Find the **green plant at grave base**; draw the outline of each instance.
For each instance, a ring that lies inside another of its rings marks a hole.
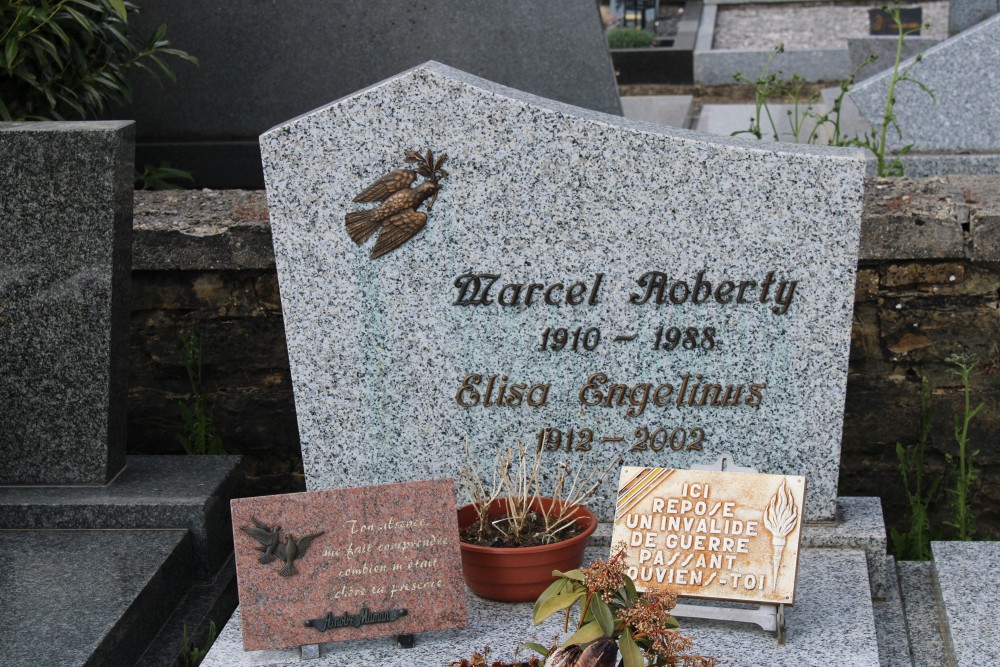
[[[878,177],[904,176],[904,168],[900,158],[912,149],[912,143],[905,146],[886,163],[887,143],[887,133],[891,126],[896,132],[898,137],[902,140],[902,133],[895,119],[894,108],[896,102],[895,93],[896,86],[903,82],[909,82],[917,85],[935,101],[935,96],[929,88],[919,81],[909,76],[909,72],[915,64],[921,60],[921,54],[917,55],[913,62],[901,69],[900,65],[904,38],[920,29],[905,30],[901,15],[899,0],[895,0],[892,6],[883,6],[883,10],[892,18],[897,27],[898,38],[894,64],[889,86],[881,124],[862,137],[855,138],[851,143],[869,150],[876,158]]]
[[[190,401],[180,403],[179,407],[182,423],[182,433],[177,437],[188,454],[223,454],[227,453],[218,434],[215,430],[213,422],[213,406],[202,390],[202,348],[200,336],[193,333],[180,333],[179,337],[183,345],[184,361],[191,389]]]
[[[975,518],[971,508],[970,498],[974,481],[978,474],[974,462],[979,450],[968,451],[968,430],[970,422],[984,407],[983,403],[971,408],[971,395],[970,376],[976,364],[975,356],[961,352],[950,355],[945,361],[954,366],[952,373],[961,380],[963,395],[963,414],[954,416],[954,435],[958,448],[957,461],[952,454],[945,455],[954,476],[954,486],[948,489],[953,520],[945,523],[955,529],[958,540],[967,541],[972,539],[976,531]]]
[[[732,136],[743,134],[751,134],[759,139],[763,139],[762,113],[767,118],[772,139],[779,140],[779,133],[768,103],[772,97],[778,97],[791,103],[792,109],[786,110],[795,143],[800,143],[805,135],[805,143],[814,144],[819,141],[822,129],[826,126],[832,126],[827,145],[843,146],[852,144],[855,140],[841,136],[841,121],[840,116],[844,97],[862,68],[876,60],[878,56],[870,55],[839,84],[840,91],[834,100],[831,109],[820,115],[815,109],[820,97],[818,92],[804,99],[804,92],[807,82],[795,72],[788,81],[780,78],[781,71],[771,71],[771,66],[776,55],[785,51],[782,44],[773,49],[758,79],[751,81],[739,72],[733,74],[735,81],[753,86],[755,94],[755,112],[747,129],[733,132]],[[808,134],[803,135],[811,119],[812,127]]]
[[[133,69],[143,69],[159,79],[160,74],[174,81],[176,75],[164,59],[168,55],[197,65],[197,59],[184,51],[171,47],[166,37],[166,25],[161,25],[146,39],[128,30],[128,15],[140,11],[135,4],[122,0],[6,0],[0,8],[0,120],[73,120],[99,117],[113,107],[131,100],[132,86],[128,76]]]
[[[616,28],[611,30],[607,34],[607,40],[610,48],[615,49],[640,48],[647,48],[652,46],[654,39],[653,35],[649,32],[641,29],[623,28]]]
[[[533,609],[533,620],[536,625],[558,612],[565,612],[564,629],[568,631],[574,608],[579,607],[575,631],[558,649],[552,650],[533,642],[521,645],[546,657],[546,665],[615,665],[620,652],[622,667],[658,667],[670,665],[684,665],[688,667],[711,667],[719,663],[715,658],[689,654],[694,642],[678,630],[679,624],[670,614],[677,601],[676,595],[666,591],[650,591],[640,595],[625,570],[625,550],[621,547],[607,561],[597,561],[588,567],[567,572],[553,571],[556,581],[538,597]]]
[[[918,443],[909,451],[900,443],[896,444],[896,454],[910,510],[910,524],[908,530],[901,533],[894,528],[890,531],[892,555],[898,560],[931,560],[930,542],[937,536],[932,534],[928,511],[930,505],[936,497],[941,478],[937,477],[927,483],[924,467],[924,455],[932,425],[932,417],[929,406],[931,390],[928,380],[924,376],[921,383],[920,409],[921,425]]]
[[[733,132],[732,136],[743,134],[751,134],[758,139],[763,139],[763,129],[761,124],[762,110],[766,116],[771,128],[771,133],[775,141],[779,140],[777,128],[770,111],[768,101],[771,96],[782,89],[782,83],[779,78],[779,72],[772,72],[770,69],[774,59],[777,55],[784,52],[784,45],[780,44],[773,48],[760,75],[753,82],[737,71],[733,76],[737,82],[750,84],[754,87],[755,99],[755,111],[748,129]]]
[[[134,180],[134,188],[140,190],[158,190],[183,189],[182,185],[172,182],[177,179],[193,181],[193,175],[187,171],[171,167],[169,162],[161,162],[159,166],[145,165],[142,171],[136,170]]]
[[[824,126],[831,125],[831,131],[826,145],[837,146],[845,146],[852,145],[856,138],[847,138],[841,134],[841,111],[843,107],[843,101],[850,87],[854,82],[861,69],[877,60],[877,55],[869,54],[839,85],[839,92],[830,110],[816,117],[816,122],[805,143],[814,144],[818,142],[820,132]]]
[[[183,627],[183,631],[181,652],[178,663],[180,667],[198,667],[212,646],[216,638],[216,628],[214,621],[210,621],[209,626],[208,634],[205,647],[200,649],[189,644],[189,640],[186,627],[186,623]]]

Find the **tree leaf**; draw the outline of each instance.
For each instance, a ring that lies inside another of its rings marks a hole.
[[[626,628],[618,640],[619,650],[622,656],[623,663],[623,667],[645,667],[645,663],[642,651],[633,639],[630,630]]]
[[[123,23],[127,23],[127,11],[124,0],[109,0],[109,2]]]
[[[603,630],[597,621],[591,621],[580,628],[563,643],[560,647],[565,647],[574,644],[586,644],[604,636]]]
[[[552,576],[565,578],[581,582],[585,581],[585,578],[581,570],[576,569],[565,572],[562,572],[558,570],[552,570]]]
[[[600,625],[604,635],[609,637],[613,635],[615,624],[614,616],[610,608],[599,595],[595,594],[591,599],[590,609],[595,619]]]
[[[534,642],[527,642],[518,646],[518,651],[521,649],[528,649],[534,651],[538,653],[544,657],[548,656],[550,652],[548,648],[538,643]]]
[[[556,595],[550,598],[536,608],[533,615],[534,623],[537,625],[556,612],[570,607],[582,598],[585,593],[585,590],[570,594]]]

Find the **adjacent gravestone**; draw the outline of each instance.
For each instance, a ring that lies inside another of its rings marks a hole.
[[[933,92],[934,100],[917,85],[907,82],[899,83],[894,90],[896,101],[893,111],[900,132],[888,131],[887,140],[890,150],[895,151],[910,143],[914,152],[945,151],[968,151],[994,153],[1000,150],[1000,106],[996,102],[996,92],[1000,86],[1000,51],[995,47],[1000,40],[1000,15],[994,17],[923,52],[920,62],[906,61],[901,68],[913,65],[907,76],[920,82]],[[886,71],[860,82],[848,94],[872,126],[880,125],[892,72]]]
[[[1000,0],[950,0],[948,4],[949,20],[949,34],[954,35],[970,28],[1000,12]]]
[[[130,122],[68,123],[0,123],[0,221],[6,241],[0,248],[0,415],[0,484],[105,484],[125,465],[125,414],[129,304],[134,124]]]
[[[848,38],[847,42],[852,71],[857,71],[856,81],[860,81],[887,69],[891,70],[894,64],[898,43],[898,37],[876,37],[868,37]],[[901,50],[901,56],[903,60],[910,58],[941,42],[939,38],[909,35],[905,38]],[[876,56],[876,60],[865,65],[865,60],[872,55]]]
[[[604,112],[621,113],[615,78],[597,5],[577,0],[517,1],[469,0],[456,3],[370,2],[366,0],[342,0],[332,7],[325,0],[300,1],[294,11],[276,11],[273,5],[252,0],[239,0],[208,10],[199,0],[147,0],[129,25],[147,35],[166,22],[170,41],[200,58],[200,66],[177,65],[178,83],[165,87],[148,77],[136,77],[134,104],[124,112],[139,124],[137,164],[158,164],[162,160],[192,171],[199,183],[209,187],[261,187],[262,181],[257,136],[269,127],[430,59],[434,59],[533,93]]]
[[[594,471],[619,456],[629,465],[684,468],[731,451],[739,462],[765,472],[808,476],[807,519],[834,519],[864,163],[858,152],[721,139],[633,122],[533,97],[430,62],[271,130],[261,140],[307,485],[317,489],[455,476],[468,437],[480,467],[491,468],[498,449],[520,441],[547,449],[551,460]],[[612,519],[615,489],[607,484],[591,506],[602,520]],[[393,171],[407,166],[423,174]]]
[[[0,219],[5,239],[0,251],[0,525],[10,534],[1,553],[6,575],[0,590],[0,664],[135,664],[140,657],[150,664],[173,664],[179,658],[183,625],[193,637],[208,626],[207,615],[225,613],[232,579],[227,502],[234,490],[238,457],[125,457],[125,406],[133,183],[133,124],[124,122],[0,123]],[[48,630],[39,642],[39,627]]]

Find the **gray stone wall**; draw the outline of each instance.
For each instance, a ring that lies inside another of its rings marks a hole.
[[[975,501],[984,531],[1000,530],[1000,427],[1000,177],[965,177],[868,181],[855,303],[840,479],[841,495],[881,495],[888,523],[901,521],[906,506],[895,457],[895,442],[914,443],[919,430],[920,377],[926,375],[934,389],[932,408],[935,418],[928,461],[931,471],[944,471],[944,453],[955,451],[951,422],[960,405],[960,390],[944,359],[961,346],[980,357],[972,398],[987,405],[973,424],[971,438],[983,468]],[[177,332],[194,328],[202,332],[207,389],[216,402],[219,425],[231,452],[245,454],[252,488],[260,493],[304,488],[280,303],[263,192],[243,191],[136,193],[129,411],[129,440],[132,451],[155,453],[177,451],[177,402],[188,391]]]

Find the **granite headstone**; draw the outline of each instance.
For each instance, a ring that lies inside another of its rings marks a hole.
[[[894,90],[896,101],[893,111],[900,132],[890,131],[887,135],[888,149],[895,151],[912,142],[914,152],[947,151],[972,151],[995,152],[1000,149],[1000,107],[997,103],[997,91],[1000,87],[1000,51],[996,47],[1000,40],[1000,14],[924,51],[919,62],[908,60],[901,64],[901,68],[912,66],[908,75],[933,91],[934,99],[918,86],[908,82],[899,83]],[[886,71],[860,82],[851,89],[849,95],[861,112],[873,126],[880,125],[892,72]]]
[[[834,518],[864,163],[858,151],[757,143],[669,129],[575,108],[503,87],[436,63],[428,63],[282,125],[261,136],[274,241],[307,486],[314,489],[454,476],[463,458],[466,436],[483,469],[491,468],[498,449],[520,441],[549,449],[551,460],[593,470],[622,455],[628,465],[685,468],[731,452],[739,463],[770,473],[805,475],[810,481],[806,520]],[[426,149],[435,153],[424,177],[380,180],[390,171],[427,160]],[[615,489],[606,484],[591,507],[602,520],[612,519]],[[382,215],[400,211],[376,232]]]
[[[113,121],[100,123],[0,123],[0,230],[6,240],[0,247],[0,406],[0,484],[104,484],[114,477],[125,464],[125,414],[129,304],[134,123]]]
[[[949,16],[949,34],[954,35],[972,27],[996,14],[1000,13],[1000,0],[949,0],[948,6]]]

